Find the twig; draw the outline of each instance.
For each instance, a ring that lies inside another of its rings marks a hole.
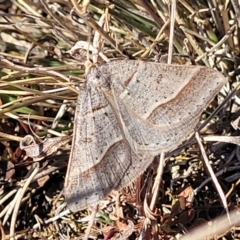
[[[32,173],[24,184],[23,186],[18,192],[16,201],[12,216],[10,228],[10,240],[14,240],[15,239],[14,234],[15,236],[15,226],[19,209],[21,204],[22,199],[27,189],[35,175],[37,174],[40,168],[39,169],[38,163],[36,163],[33,169],[33,171]]]
[[[170,64],[172,63],[173,46],[174,30],[175,25],[176,9],[176,0],[173,0],[171,6],[171,12],[170,29],[169,43],[168,54],[168,59],[167,63]]]
[[[98,205],[94,207],[93,206],[92,211],[89,222],[88,221],[88,226],[85,232],[85,234],[83,240],[88,240],[89,238],[89,234],[90,236],[91,229],[95,220],[96,215],[98,211]]]
[[[88,25],[96,31],[98,31],[101,36],[109,43],[110,43],[112,47],[116,49],[120,54],[124,55],[122,47],[113,39],[94,21],[90,16],[91,15],[86,15],[85,11],[79,6],[76,0],[71,0],[72,3],[80,17],[84,19]]]
[[[222,189],[210,164],[207,156],[202,143],[199,135],[197,131],[195,134],[195,136],[198,142],[200,149],[202,155],[206,166],[209,172],[215,186],[220,196],[223,203],[223,205],[226,211],[229,221],[230,225],[231,223],[231,221],[228,208],[226,199],[224,195],[224,193]]]

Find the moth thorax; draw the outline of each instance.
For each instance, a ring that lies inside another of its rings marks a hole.
[[[109,79],[98,71],[93,71],[95,72],[91,72],[88,76],[87,79],[88,83],[92,85],[92,86],[104,88],[109,89],[110,87],[110,83]]]

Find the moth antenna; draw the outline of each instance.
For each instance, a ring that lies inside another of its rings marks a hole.
[[[113,108],[115,112],[116,110],[116,115],[120,122],[122,127],[121,128],[123,132],[123,135],[126,140],[130,145],[130,147],[132,150],[137,155],[135,144],[134,142],[130,141],[129,134],[125,129],[125,124],[122,117],[119,105],[117,96],[116,95],[114,89],[112,89],[112,93],[113,95],[114,101],[116,104],[116,108],[115,110],[113,106]],[[144,140],[143,136],[141,135],[143,134],[140,134],[142,139]],[[151,153],[147,150],[149,149],[146,149],[147,153],[148,151],[151,156]],[[118,115],[117,113],[118,111],[119,113]],[[110,100],[109,103],[111,104]]]
[[[84,62],[85,68],[85,74],[89,74],[88,73],[92,67],[93,65],[90,59],[90,53],[91,37],[91,32],[92,28],[91,26],[87,24],[89,33],[87,37],[88,46],[87,47],[87,57],[86,55],[87,59],[85,63]]]

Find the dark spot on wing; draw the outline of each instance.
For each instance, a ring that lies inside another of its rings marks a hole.
[[[131,81],[133,78],[136,72],[137,71],[134,71],[129,78],[124,81],[124,85],[127,86],[128,86]]]
[[[160,83],[161,82],[163,77],[161,73],[156,79],[156,81],[159,85]]]

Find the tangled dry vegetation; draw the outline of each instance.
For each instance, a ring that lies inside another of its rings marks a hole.
[[[229,79],[229,83],[219,94],[201,117],[200,122],[204,122],[224,100],[237,85],[238,80],[240,11],[238,1],[205,0],[201,1],[179,0],[176,6],[174,38],[171,45],[170,23],[171,1],[153,0],[121,0],[99,0],[83,1],[79,4],[74,0],[35,0],[4,1],[0,2],[0,65],[1,69],[0,90],[0,170],[1,176],[0,209],[0,219],[1,239],[82,239],[91,221],[91,210],[87,209],[74,214],[67,212],[62,193],[64,179],[69,156],[71,142],[67,141],[57,146],[57,150],[53,154],[52,148],[47,149],[46,156],[35,155],[32,149],[20,149],[19,142],[28,134],[42,138],[60,136],[70,140],[73,133],[73,120],[79,83],[84,81],[85,63],[89,56],[93,63],[101,63],[115,59],[137,59],[166,62],[169,49],[173,51],[173,62],[180,64],[187,64],[203,65],[214,68],[221,72]],[[239,239],[239,228],[233,216],[231,227],[226,219],[216,222],[216,217],[227,214],[223,204],[225,198],[229,211],[238,210],[239,196],[239,171],[240,165],[238,131],[239,100],[235,91],[235,97],[228,100],[209,121],[201,131],[201,136],[223,136],[204,143],[205,151],[225,196],[221,196],[214,186],[196,141],[192,141],[174,153],[170,154],[166,164],[156,203],[153,208],[149,208],[151,197],[149,186],[153,181],[156,173],[153,166],[142,176],[130,186],[119,193],[113,192],[107,197],[98,212],[92,226],[89,239],[176,239],[206,224],[212,229],[199,230],[213,238],[228,239]],[[190,239],[203,239],[199,232],[194,234]],[[26,155],[26,150],[33,153],[33,158]],[[219,225],[221,230],[214,231]]]

